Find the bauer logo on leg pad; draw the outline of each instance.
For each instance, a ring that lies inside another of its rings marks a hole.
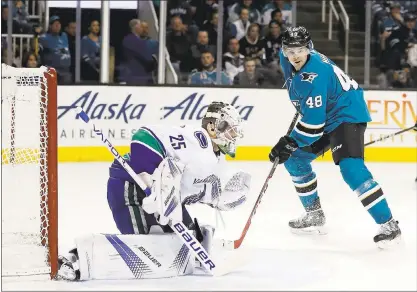
[[[159,268],[162,267],[162,264],[148,251],[142,246],[139,246],[138,249],[140,251],[153,263]]]
[[[177,223],[172,226],[176,229],[189,245],[188,247],[192,249],[197,253],[201,260],[203,260],[205,264],[208,264],[210,269],[211,270],[216,267],[215,265],[206,253],[201,247],[199,243],[192,239],[194,238],[189,234],[189,232],[184,229],[181,224]]]

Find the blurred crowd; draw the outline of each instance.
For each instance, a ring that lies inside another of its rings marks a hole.
[[[376,0],[372,2],[373,22],[372,28],[374,44],[373,49],[376,65],[380,68],[381,72],[378,78],[379,88],[417,88],[417,27],[416,23],[417,17],[417,1],[388,1]]]
[[[284,81],[280,70],[278,54],[280,47],[280,35],[291,22],[291,0],[225,0],[222,37],[223,43],[217,44],[217,27],[219,19],[217,0],[169,0],[168,5],[167,20],[166,47],[173,67],[181,84],[217,84],[219,79],[221,85],[264,86],[282,86]],[[13,20],[12,25],[13,35],[23,35],[15,40],[13,46],[13,67],[37,67],[44,65],[53,67],[57,70],[59,84],[74,84],[75,66],[75,42],[76,24],[74,19],[64,23],[59,15],[51,15],[46,31],[42,30],[43,18],[33,19],[28,17],[28,7],[30,0],[16,0],[13,7],[7,7],[7,1],[2,1],[2,62],[7,63],[7,34],[9,9],[12,9]],[[125,22],[128,32],[115,47],[120,51],[116,55],[112,46],[110,52],[110,70],[111,82],[135,85],[155,84],[157,72],[159,42],[149,36],[149,24],[136,18],[119,20]],[[100,75],[100,51],[101,47],[100,24],[98,19],[90,18],[88,28],[88,33],[81,38],[81,82],[98,82]],[[217,78],[216,64],[218,51],[222,55],[221,76]],[[159,1],[154,0],[155,11],[159,12]]]
[[[281,34],[291,23],[291,0],[224,0],[222,42],[218,43],[218,35],[219,9],[217,0],[170,0],[168,4],[166,28],[166,47],[173,69],[176,73],[180,84],[208,84],[277,87],[282,87],[284,82],[279,63],[278,53],[281,45]],[[59,13],[51,14],[48,24],[44,25],[45,20],[42,14],[34,18],[33,4],[40,5],[42,1],[30,0],[15,0],[12,7],[8,7],[8,1],[2,1],[2,55],[2,63],[7,63],[7,47],[12,46],[12,66],[21,67],[37,67],[44,65],[53,67],[58,71],[58,84],[73,84],[75,80],[75,56],[76,26],[74,13],[64,19]],[[373,0],[372,5],[373,20],[372,31],[374,65],[380,69],[378,80],[379,88],[417,88],[417,1],[397,1]],[[135,17],[124,17],[115,24],[124,27],[121,37],[111,44],[109,59],[109,79],[111,83],[120,83],[132,85],[156,84],[157,76],[159,43],[156,36],[150,36],[148,23]],[[86,83],[97,83],[100,79],[101,49],[100,22],[99,17],[88,15],[88,27],[83,27],[81,36],[80,81]],[[7,43],[9,9],[11,9],[13,41],[11,45]],[[159,12],[160,0],[153,0],[155,11]],[[221,70],[217,69],[217,55],[221,54]],[[218,70],[222,76],[217,76]]]
[[[289,23],[289,19],[284,16],[285,12],[290,13],[291,9],[291,1],[276,0],[272,1],[254,1],[250,0],[234,1],[225,1],[224,14],[224,22],[222,34],[223,43],[217,44],[217,27],[219,19],[218,12],[218,4],[213,0],[193,0],[189,1],[173,0],[168,3],[168,14],[167,47],[173,65],[182,83],[197,84],[212,84],[216,82],[217,75],[216,70],[216,62],[217,52],[220,48],[222,56],[222,75],[219,82],[224,85],[245,85],[282,86],[283,78],[280,70],[278,54],[281,44],[281,34]]]
[[[19,67],[35,68],[43,65],[55,68],[58,74],[58,80],[59,84],[70,84],[74,83],[75,68],[75,38],[76,26],[75,19],[66,23],[65,27],[62,26],[60,17],[56,15],[50,16],[46,31],[42,30],[44,20],[40,15],[36,17],[30,17],[28,13],[28,7],[36,7],[31,0],[15,0],[10,8],[7,1],[2,1],[2,23],[1,27],[2,33],[2,63],[7,63],[8,52],[7,47],[12,45],[12,66]],[[100,50],[101,46],[100,27],[100,21],[93,19],[90,21],[88,29],[89,33],[81,38],[81,79],[84,81],[93,81],[98,82],[100,74]],[[12,28],[13,40],[12,44],[8,44],[7,40],[9,8],[12,10]]]

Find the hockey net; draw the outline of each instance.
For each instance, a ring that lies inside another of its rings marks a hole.
[[[52,277],[56,274],[57,268],[57,126],[57,90],[56,73],[54,69],[45,67],[31,69],[27,68],[15,68],[2,64],[2,80],[1,93],[2,107],[1,113],[2,129],[2,177],[1,181],[2,201],[2,276],[43,275],[48,274]]]

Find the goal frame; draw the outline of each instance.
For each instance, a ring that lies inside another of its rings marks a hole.
[[[48,135],[47,140],[47,158],[46,162],[41,156],[40,163],[46,164],[48,180],[48,202],[47,202],[49,214],[48,239],[48,259],[51,269],[50,275],[52,280],[58,272],[58,138],[57,126],[58,122],[57,113],[58,109],[57,100],[57,74],[55,68],[48,68],[46,72],[43,72],[47,88],[42,93],[46,92],[47,96],[42,96],[41,99],[47,98],[47,113],[41,113],[41,115],[47,114],[47,131]],[[40,134],[44,130],[42,125],[40,125]],[[40,197],[44,198],[41,190]],[[42,208],[42,199],[40,208]],[[40,223],[42,225],[42,219]]]
[[[39,133],[40,151],[35,155],[39,155],[38,163],[40,171],[40,178],[39,203],[38,207],[40,213],[39,234],[43,239],[40,243],[48,249],[46,261],[49,265],[50,269],[50,278],[54,279],[58,270],[58,140],[57,136],[58,132],[57,127],[58,120],[57,115],[57,74],[55,68],[42,66],[43,72],[39,70],[39,75],[35,73],[27,74],[30,76],[40,76],[39,77],[40,95],[38,100],[39,104],[47,104],[46,109],[39,105],[40,114]],[[13,96],[11,101],[12,105],[11,116],[11,121],[7,121],[10,125],[10,137],[11,141],[10,148],[10,158],[8,163],[12,164],[16,164],[15,157],[16,150],[15,141],[15,126],[16,117],[20,114],[15,110],[16,96]],[[6,67],[2,66],[2,70],[6,69],[10,70],[10,75],[17,77],[27,77],[24,70],[33,70],[33,69]],[[46,125],[42,124],[42,120],[47,120]],[[46,171],[47,182],[44,181],[45,176]],[[47,241],[44,239],[46,234],[47,232]],[[19,274],[15,276],[24,276],[24,274]],[[46,224],[48,224],[48,228],[44,228]],[[46,221],[44,216],[48,216]],[[43,210],[46,206],[47,210]]]

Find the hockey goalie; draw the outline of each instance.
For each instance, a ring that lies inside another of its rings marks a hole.
[[[184,205],[202,203],[222,211],[231,210],[243,204],[246,200],[250,185],[251,176],[247,172],[229,170],[224,162],[225,155],[235,156],[237,141],[243,137],[242,120],[234,106],[221,102],[214,102],[209,105],[201,126],[166,126],[161,125],[142,127],[133,135],[129,153],[123,156],[133,170],[146,183],[147,189],[141,189],[116,159],[110,167],[107,188],[107,199],[116,225],[121,234],[96,234],[80,237],[75,240],[76,247],[66,254],[59,256],[59,269],[57,278],[67,280],[162,278],[192,274],[198,266],[195,258],[186,246],[170,227],[169,222],[183,222],[210,255],[215,228],[208,225],[199,225],[197,219],[192,219]]]

